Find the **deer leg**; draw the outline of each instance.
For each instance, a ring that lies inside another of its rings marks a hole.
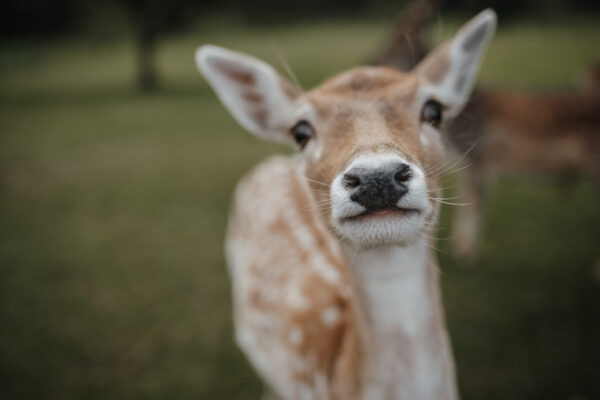
[[[476,258],[478,244],[480,236],[481,203],[484,189],[483,180],[483,174],[480,166],[473,165],[460,172],[457,178],[457,194],[458,202],[462,204],[456,207],[453,214],[452,235],[452,247],[454,255],[457,259],[464,261],[471,262]]]
[[[597,156],[593,172],[593,175],[598,193],[600,193],[600,151],[596,151]],[[593,267],[592,272],[592,277],[595,284],[600,286],[600,256],[598,256]]]

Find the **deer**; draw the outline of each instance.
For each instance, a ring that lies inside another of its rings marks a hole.
[[[462,206],[456,209],[453,218],[452,246],[455,255],[462,260],[472,261],[476,258],[478,246],[481,239],[481,211],[487,189],[497,175],[526,174],[553,176],[561,178],[577,175],[592,175],[600,188],[600,81],[595,80],[596,70],[592,69],[584,86],[575,91],[539,94],[515,91],[487,90],[475,90],[462,112],[449,126],[447,139],[457,154],[463,154],[465,167],[457,176],[457,196]]]
[[[427,48],[424,36],[424,26],[437,10],[437,6],[434,0],[414,0],[405,7],[398,15],[393,23],[393,30],[390,34],[385,47],[371,56],[367,63],[370,65],[384,65],[393,66],[402,71],[410,71],[419,62],[424,58],[427,53]]]
[[[570,92],[531,93],[524,91],[508,91],[486,88],[475,88],[469,100],[461,112],[448,127],[444,139],[450,156],[446,166],[456,171],[456,196],[447,199],[460,206],[454,209],[450,236],[452,251],[457,259],[467,265],[475,261],[482,238],[482,227],[481,216],[487,191],[497,176],[509,174],[530,174],[562,177],[591,174],[600,187],[600,63],[588,68],[582,87]],[[393,67],[401,71],[408,71],[420,62],[427,50],[423,35],[424,26],[437,8],[434,2],[425,0],[416,0],[407,7],[395,24],[389,43],[376,57],[371,57],[371,64]],[[595,274],[600,283],[600,259],[596,261]]]
[[[213,45],[200,46],[195,55],[196,65],[227,110],[244,129],[260,138],[290,144],[299,151],[290,156],[271,156],[250,171],[235,188],[225,241],[226,258],[232,285],[235,340],[266,385],[269,395],[285,399],[458,399],[454,362],[442,308],[438,268],[432,243],[439,210],[439,173],[444,155],[442,132],[467,101],[482,58],[496,27],[496,14],[488,8],[469,21],[454,37],[431,53],[409,74],[391,68],[367,66],[353,68],[328,79],[310,91],[302,91],[280,76],[272,66],[251,56]]]

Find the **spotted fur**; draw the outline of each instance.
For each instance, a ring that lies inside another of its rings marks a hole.
[[[439,130],[421,121],[422,105],[433,95],[446,99],[448,108],[458,108],[465,102],[464,87],[455,90],[455,83],[465,73],[455,65],[466,66],[466,71],[473,71],[495,25],[494,12],[485,11],[459,32],[456,41],[427,60],[429,66],[448,58],[445,70],[418,68],[411,75],[380,67],[359,67],[334,77],[305,94],[282,82],[271,67],[251,57],[212,46],[199,49],[197,63],[221,99],[239,123],[258,136],[292,143],[291,127],[304,120],[315,131],[299,156],[273,157],[260,164],[242,180],[236,189],[226,241],[226,252],[233,288],[236,340],[272,392],[285,399],[457,399],[457,393],[452,356],[443,318],[436,266],[429,239],[437,220],[440,204],[429,194],[438,191],[438,173],[444,152]],[[340,182],[350,168],[376,168],[404,164],[411,172],[405,195],[385,213],[363,216],[361,206],[349,198],[348,189]],[[474,40],[467,53],[460,49],[466,39]],[[470,31],[480,32],[475,40],[469,36]]]

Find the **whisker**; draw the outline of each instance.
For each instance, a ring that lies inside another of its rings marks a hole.
[[[455,159],[450,159],[446,160],[440,165],[436,167],[432,167],[431,169],[424,169],[425,174],[428,175],[440,169],[442,169],[442,170],[449,164],[453,162],[454,162]]]
[[[273,44],[273,48],[279,60],[287,74],[289,75],[293,82],[296,87],[302,91],[304,91],[304,90],[298,78],[289,65],[283,54],[277,46],[277,45]]]
[[[418,239],[420,243],[424,244],[429,247],[441,253],[446,254],[446,252],[432,245],[426,241],[420,240],[417,237],[417,241]],[[437,268],[439,272],[441,272],[438,267],[435,268]]]
[[[306,179],[308,181],[318,184],[328,187],[332,186],[331,185],[326,183],[311,179],[303,175],[298,174],[294,173],[294,175],[300,178]]]
[[[306,208],[325,209],[332,209],[333,207],[333,205],[328,203],[329,202],[322,201],[324,202],[313,202],[303,207]]]
[[[466,206],[475,204],[473,202],[467,203],[458,203],[448,202],[440,200],[430,199],[432,200],[442,204],[450,205],[455,206]]]
[[[450,200],[456,200],[462,198],[459,196],[454,196],[452,197],[438,197],[440,198],[433,197],[429,197],[429,199],[434,200],[441,200],[445,201]]]
[[[311,200],[310,205],[316,205],[318,206],[330,204],[330,201],[326,199],[318,201],[312,201]]]
[[[313,206],[318,207],[323,207],[327,206],[332,207],[328,202],[323,202],[321,203],[314,203],[309,206]]]
[[[432,176],[435,172],[435,176],[439,175],[438,172],[443,171],[446,169],[449,169],[453,167],[465,159],[465,158],[473,149],[476,146],[477,142],[476,140],[463,154],[455,159],[450,166],[447,166],[448,162],[441,164],[443,165],[431,171],[427,171],[425,175]]]
[[[457,186],[455,185],[449,185],[451,186],[447,186],[433,189],[429,189],[427,190],[428,192],[441,191],[447,190],[453,188]]]
[[[329,165],[337,170],[338,167],[335,165],[325,160],[322,160]]]
[[[447,174],[452,174],[458,172],[467,168],[471,166],[471,164],[467,164],[463,166],[455,169],[454,170],[446,171]]]

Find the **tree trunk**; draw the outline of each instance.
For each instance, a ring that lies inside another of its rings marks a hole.
[[[157,31],[142,20],[139,24],[137,31],[136,43],[137,49],[137,64],[138,74],[137,79],[139,89],[146,92],[154,91],[158,85],[158,77],[156,63]]]

